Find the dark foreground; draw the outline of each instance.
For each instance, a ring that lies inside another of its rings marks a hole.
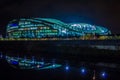
[[[65,70],[64,66],[60,68],[52,69],[40,70],[36,71],[38,70],[22,70],[11,67],[6,61],[6,60],[1,59],[0,62],[0,76],[1,80],[92,80],[94,73],[94,69],[96,72],[95,77],[96,75],[96,80],[118,80],[120,79],[119,75],[120,77],[120,69],[105,67],[95,67],[97,66],[92,67],[87,65],[83,66],[86,67],[86,72],[85,74],[81,74],[80,68],[76,66],[71,66],[69,70]],[[99,75],[101,75],[101,71],[106,71],[107,75],[108,76],[103,77]]]
[[[25,57],[23,56],[29,57],[34,56],[37,58],[51,59],[55,59],[59,61],[60,64],[64,64],[67,61],[69,63],[70,67],[70,69],[66,71],[64,68],[64,66],[59,68],[54,69],[40,70],[39,71],[35,70],[24,70],[16,69],[10,66],[6,61],[1,59],[0,62],[0,77],[3,79],[0,79],[1,80],[41,80],[92,80],[94,72],[95,69],[96,75],[96,80],[119,80],[120,78],[120,60],[120,51],[108,50],[92,48],[88,47],[89,45],[89,44],[85,42],[86,44],[87,45],[83,45],[84,40],[83,42],[77,42],[73,45],[71,41],[71,44],[67,43],[68,44],[63,44],[66,42],[61,43],[57,42],[57,44],[52,42],[53,43],[49,42],[45,43],[45,42],[24,42],[0,42],[0,50],[3,54],[4,55],[16,56]],[[80,69],[81,65],[80,64],[81,62],[85,62],[84,68],[85,66],[87,69],[87,73],[83,75],[83,74],[80,73]],[[107,75],[106,78],[102,78],[100,75],[101,71],[106,71]],[[104,63],[109,64],[111,65],[103,66],[105,65],[99,66],[93,65],[99,63]],[[111,44],[113,41],[107,42],[109,43],[104,42],[104,44],[100,42],[99,40],[100,44],[107,45]],[[118,40],[117,43],[113,44],[113,42],[112,45],[120,45],[119,43],[120,43]],[[94,41],[97,42],[93,44],[98,44],[98,41]],[[91,64],[91,62],[92,63],[92,67]],[[78,45],[76,44],[79,43]],[[117,63],[117,67],[116,65]]]

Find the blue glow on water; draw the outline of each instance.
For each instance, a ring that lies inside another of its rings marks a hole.
[[[55,67],[55,64],[51,65],[54,67]]]
[[[85,69],[82,69],[81,72],[84,73],[85,73]]]
[[[17,65],[19,63],[16,61],[12,61],[10,62],[14,65]]]
[[[66,65],[65,70],[69,70],[69,66],[67,66]]]
[[[102,78],[106,78],[107,76],[106,72],[101,72],[101,76]]]
[[[14,23],[9,25],[12,27],[17,27],[19,25],[16,23]]]
[[[44,62],[41,62],[42,65],[44,65]]]
[[[80,70],[80,72],[82,75],[86,75],[87,71],[86,68],[82,67]]]

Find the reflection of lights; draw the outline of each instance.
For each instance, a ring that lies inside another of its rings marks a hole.
[[[44,65],[44,62],[41,62],[42,65]]]
[[[39,66],[41,65],[37,65],[37,68],[41,67]]]
[[[42,59],[42,61],[36,61],[34,58],[34,61],[32,57],[32,59],[27,59],[24,57],[25,58],[11,57],[7,56],[6,60],[11,64],[14,65],[14,66],[18,64],[19,68],[22,69],[37,69],[35,70],[47,69],[58,68],[62,66],[62,65],[54,63],[44,63]]]
[[[43,57],[41,60],[41,65],[44,65],[45,63]]]
[[[105,76],[105,73],[102,73],[102,76]]]
[[[81,74],[85,74],[84,75],[86,74],[86,69],[85,68],[81,68],[80,70]]]
[[[37,70],[48,69],[53,69],[61,67],[62,65],[54,63],[54,59],[53,62],[52,64],[52,62],[50,63],[45,62],[45,63],[40,61],[36,61],[36,59],[34,60],[35,62],[36,63],[32,64],[32,59],[29,59],[27,58],[24,63],[24,58],[12,57],[7,56],[6,60],[11,64],[13,65],[17,65],[18,68],[18,65],[20,69],[33,69]],[[88,75],[89,70],[85,67],[81,67],[80,70],[80,72],[84,78],[86,76],[86,72]],[[69,72],[71,69],[70,65],[68,64],[67,63],[64,67],[64,70],[67,72]],[[106,72],[104,72],[104,71],[100,73],[99,77],[105,78],[104,79],[108,76]],[[95,80],[96,77],[95,70],[94,71],[93,80]],[[42,65],[43,64],[45,65]]]
[[[68,70],[69,70],[69,66],[66,66],[65,69]]]
[[[18,62],[16,61],[12,61],[10,62],[14,65],[18,65]]]
[[[53,68],[53,65],[49,65],[41,68],[39,69],[47,69],[58,68],[62,66],[63,65],[56,64],[55,63]]]
[[[85,71],[85,69],[82,69],[81,72],[84,73]]]
[[[55,64],[51,65],[54,67],[55,67]]]
[[[101,72],[101,76],[102,78],[106,78],[107,75],[106,72]]]
[[[52,66],[54,69],[55,65],[55,59],[53,59],[52,62]]]

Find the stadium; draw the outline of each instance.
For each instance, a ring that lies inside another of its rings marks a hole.
[[[119,61],[118,61],[120,54],[119,55],[120,49],[120,41],[115,37],[113,35],[111,39],[111,31],[105,27],[84,23],[65,23],[59,20],[47,18],[33,18],[29,19],[21,18],[19,19],[15,19],[9,22],[6,28],[6,38],[0,38],[0,56],[1,62],[7,63],[6,65],[16,70],[21,70],[16,72],[21,73],[20,71],[32,71],[36,72],[36,70],[42,73],[40,75],[39,73],[39,78],[43,78],[46,80],[43,76],[50,71],[50,77],[51,75],[52,74],[57,75],[58,78],[65,75],[66,80],[68,80],[72,78],[67,79],[68,74],[72,74],[68,76],[73,76],[73,74],[80,79],[82,79],[86,78],[86,80],[88,80],[95,77],[94,75],[99,73],[100,76],[97,76],[97,78],[104,79],[109,79],[109,75],[113,74],[113,69],[117,71],[120,69]],[[33,72],[29,72],[25,74],[32,74],[31,73],[35,74]],[[81,37],[85,38],[86,36],[90,38],[84,39]],[[93,38],[97,36],[99,36],[99,38]],[[101,40],[100,36],[104,38]],[[105,38],[105,37],[109,37],[110,38]],[[114,60],[111,58],[115,58]],[[107,71],[105,70],[103,69],[107,69]],[[108,70],[109,68],[109,72],[108,74]],[[97,73],[94,72],[96,71]]]
[[[104,27],[94,25],[83,23],[65,23],[61,21],[56,19],[46,18],[33,18],[29,19],[21,18],[22,19],[17,19],[10,21],[7,27],[7,36],[10,38],[66,38],[79,37],[84,36],[89,34],[92,35],[107,35],[111,34],[111,31],[108,29]]]

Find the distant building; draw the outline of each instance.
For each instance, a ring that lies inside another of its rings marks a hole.
[[[79,37],[84,36],[88,34],[95,35],[95,34],[100,35],[106,35],[111,34],[111,31],[104,27],[88,24],[84,23],[80,23],[74,24],[72,23],[68,24],[63,22],[59,20],[47,18],[33,18],[29,19],[21,18],[22,19],[18,19],[10,21],[7,27],[7,32],[8,38],[52,38],[50,37],[57,38],[64,38],[75,37]]]

